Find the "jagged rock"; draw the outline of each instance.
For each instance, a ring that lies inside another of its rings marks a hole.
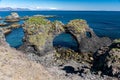
[[[89,65],[90,68],[91,66],[90,67],[91,64],[93,60],[92,55],[88,54],[90,53],[84,54],[76,52],[75,51],[68,48],[56,48],[56,53],[55,54],[54,53],[55,61],[59,61],[59,63],[64,64],[64,63],[69,61],[72,60],[73,60],[79,63],[83,63],[87,65]]]
[[[109,38],[105,38],[104,36],[104,38],[100,38],[97,36],[96,35],[93,31],[88,25],[86,21],[81,19],[75,19],[77,20],[72,20],[67,24],[66,28],[66,32],[67,32],[73,35],[77,42],[78,42],[79,46],[79,51],[82,53],[93,53],[97,51],[97,49],[98,49],[103,46],[109,46],[111,44],[111,40]]]
[[[119,48],[120,42],[119,43],[120,40],[116,40],[116,41],[112,43],[112,45],[108,47],[104,47],[98,50],[94,55],[94,60],[93,69],[97,71],[102,71],[102,73],[108,75],[112,76],[116,76],[119,77],[120,75],[120,46]]]
[[[93,53],[97,51],[97,49],[98,49],[103,46],[109,46],[111,44],[111,40],[108,38],[101,38],[97,37],[95,33],[94,33],[92,29],[89,28],[86,21],[81,19],[72,20],[66,25],[65,25],[62,23],[58,21],[52,22],[51,22],[48,20],[42,17],[32,17],[24,23],[25,38],[24,39],[25,44],[24,47],[27,46],[25,47],[29,46],[29,48],[33,50],[38,54],[42,54],[42,55],[54,49],[53,46],[53,39],[58,35],[64,32],[71,34],[74,39],[75,39],[78,44],[78,46],[79,52],[84,53]],[[30,50],[28,49],[27,49],[28,51]]]
[[[39,55],[43,55],[50,51],[54,49],[53,46],[53,40],[56,35],[62,32],[64,32],[64,30],[62,24],[63,23],[57,22],[57,21],[53,23],[49,21],[48,20],[41,17],[30,17],[32,18],[28,18],[30,19],[26,21],[25,24],[24,31],[25,29],[25,37],[24,41],[25,45],[22,46],[26,47],[24,46],[28,47],[28,45],[31,50],[32,46],[34,51],[32,52],[35,52]],[[28,49],[27,49],[28,51],[30,50]]]

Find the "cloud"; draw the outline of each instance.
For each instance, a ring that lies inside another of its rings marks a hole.
[[[32,8],[30,9],[37,10],[58,10],[58,8],[52,7],[44,7],[36,6],[38,7]]]
[[[53,8],[48,8],[52,10],[57,10],[57,8],[51,7]]]

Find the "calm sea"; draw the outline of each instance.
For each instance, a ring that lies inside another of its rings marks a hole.
[[[71,20],[74,19],[85,19],[88,23],[89,25],[95,32],[99,37],[108,37],[112,39],[120,38],[120,12],[114,11],[15,11],[21,16],[31,16],[39,14],[46,15],[55,15],[59,17],[54,18],[50,18],[48,19],[52,21],[57,20],[59,20],[63,22],[65,24]],[[13,47],[17,47],[21,45],[22,43],[22,39],[24,35],[23,30],[22,28],[17,28],[19,29],[15,29],[8,35],[6,37],[7,42]],[[67,35],[62,34],[61,36],[63,37],[59,37],[55,40],[59,40],[61,39],[62,41],[64,37],[64,41],[62,42],[73,44],[71,43],[75,43],[74,41],[72,42],[70,35],[67,34]],[[4,17],[10,14],[12,12],[10,11],[3,11],[5,12],[0,12],[0,16]],[[22,23],[21,21],[20,23]]]

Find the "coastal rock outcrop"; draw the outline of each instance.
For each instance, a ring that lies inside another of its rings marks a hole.
[[[19,13],[13,12],[12,11],[11,15],[10,15],[5,18],[5,22],[18,22],[20,20],[20,16],[17,14]]]
[[[61,22],[54,21],[56,22],[52,23],[48,20],[44,18],[40,17],[30,17],[32,18],[28,18],[30,19],[26,21],[25,24],[24,30],[25,32],[24,45],[22,46],[23,48],[21,49],[23,49],[25,48],[23,47],[28,48],[30,49],[26,49],[24,50],[28,52],[32,50],[34,51],[32,52],[38,53],[36,54],[41,55],[45,54],[50,51],[54,49],[53,46],[53,40],[57,33],[58,34],[62,32],[64,32],[63,25]]]
[[[78,52],[85,53],[93,53],[97,51],[97,49],[98,49],[103,46],[109,46],[111,44],[111,40],[108,38],[99,38],[88,25],[86,21],[81,19],[72,20],[66,25],[65,25],[62,23],[58,21],[51,22],[48,20],[42,17],[32,17],[24,23],[24,29],[25,33],[24,44],[21,48],[26,46],[30,46],[30,51],[32,50],[39,54],[43,54],[42,55],[54,49],[53,46],[53,39],[59,34],[63,33],[63,32],[71,34],[74,39],[75,39],[78,44]],[[28,51],[29,51],[29,49],[25,49]]]
[[[111,76],[118,76],[116,77],[120,78],[120,39],[116,40],[112,43],[112,45],[108,47],[103,47],[97,51],[94,55],[94,60],[93,69],[96,71],[100,71],[104,74]]]
[[[67,24],[66,28],[66,32],[70,33],[71,34],[75,37],[78,42],[79,46],[79,51],[82,53],[93,53],[97,51],[97,49],[98,49],[103,46],[109,46],[111,44],[111,40],[110,39],[105,37],[103,38],[99,38],[94,32],[88,25],[86,21],[81,19],[75,19],[77,20],[72,20]]]

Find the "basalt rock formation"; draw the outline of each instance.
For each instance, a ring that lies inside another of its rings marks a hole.
[[[66,28],[66,32],[68,32],[74,36],[78,42],[79,46],[79,49],[81,53],[90,53],[88,52],[92,53],[96,52],[96,50],[103,46],[107,46],[111,44],[111,40],[110,39],[105,37],[103,38],[99,38],[88,25],[86,21],[81,19],[82,20],[76,19],[78,20],[72,20],[67,24]]]
[[[81,19],[72,20],[66,25],[65,25],[62,23],[58,21],[51,22],[48,20],[42,17],[32,17],[23,24],[25,24],[24,26],[25,36],[24,40],[24,44],[21,48],[23,49],[26,48],[28,48],[24,51],[28,50],[26,51],[28,52],[32,50],[32,52],[35,52],[40,55],[46,54],[48,52],[54,49],[53,46],[53,39],[60,34],[64,32],[67,33],[71,34],[71,36],[75,39],[78,44],[78,52],[85,53],[93,53],[97,51],[97,49],[98,49],[103,46],[107,46],[111,44],[111,40],[108,38],[101,38],[97,37],[93,31],[88,25],[86,21]],[[24,48],[22,48],[22,47],[24,46]]]

